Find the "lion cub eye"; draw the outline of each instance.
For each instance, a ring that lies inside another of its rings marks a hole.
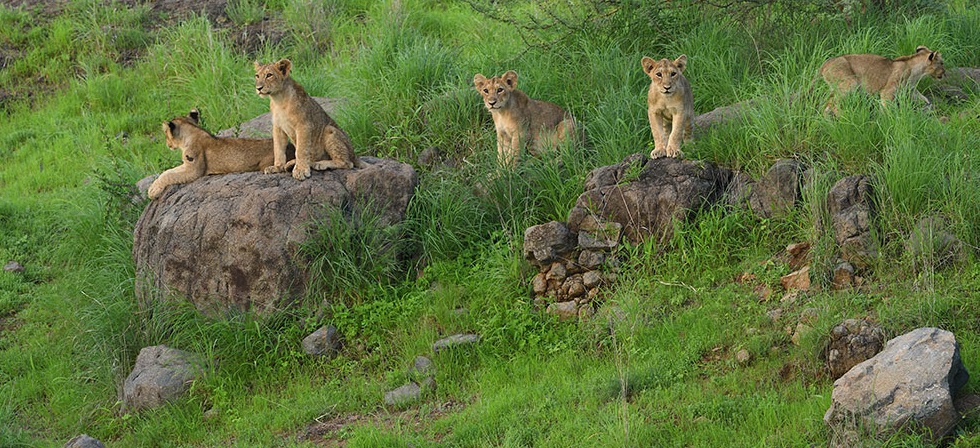
[[[498,87],[496,91],[497,93],[501,93],[505,90],[503,88],[499,87]]]
[[[485,89],[487,88],[483,89],[484,94],[485,93],[489,93],[489,89]]]
[[[662,78],[662,74],[661,72],[657,72],[656,75],[658,78]]]
[[[675,71],[673,72],[671,72],[671,76],[673,77],[677,75],[677,72]]]
[[[267,73],[265,77],[267,79],[271,78],[272,77],[271,73]]]

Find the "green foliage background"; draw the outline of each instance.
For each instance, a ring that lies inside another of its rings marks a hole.
[[[568,2],[228,0],[220,17],[155,11],[151,5],[87,0],[66,3],[59,9],[0,6],[0,161],[0,262],[17,259],[25,273],[0,272],[0,446],[59,446],[83,431],[112,446],[642,446],[812,446],[825,444],[829,434],[822,421],[833,388],[819,358],[830,328],[844,318],[872,318],[894,336],[920,326],[937,326],[955,332],[968,371],[980,368],[976,248],[980,242],[980,100],[974,87],[962,101],[939,101],[931,112],[908,100],[886,110],[866,95],[849,96],[835,119],[820,114],[827,91],[814,75],[825,58],[844,53],[909,54],[921,43],[942,52],[948,68],[980,66],[980,9],[970,0],[735,1],[723,9],[702,1],[649,2],[584,0]],[[424,170],[406,222],[395,230],[374,227],[370,216],[316,231],[304,249],[316,274],[304,307],[263,318],[241,316],[215,322],[185,305],[170,303],[139,309],[133,296],[132,229],[146,202],[133,199],[135,181],[179,163],[162,142],[159,123],[199,106],[210,130],[229,128],[268,110],[268,102],[252,94],[252,61],[284,58],[294,61],[294,76],[312,94],[346,99],[336,116],[361,153],[413,163],[424,148],[440,147],[453,167]],[[626,314],[609,329],[604,316],[581,324],[555,321],[529,304],[529,268],[521,258],[522,231],[532,225],[566,218],[590,170],[650,149],[641,56],[672,57],[687,53],[697,112],[750,100],[745,120],[719,126],[684,148],[689,158],[711,161],[758,177],[779,158],[796,158],[813,170],[803,205],[788,217],[766,219],[720,207],[680,224],[663,248],[650,243],[626,249],[618,283],[605,300]],[[514,172],[497,172],[492,121],[471,86],[474,73],[494,75],[516,69],[524,92],[565,106],[587,127],[588,144],[567,148],[554,159],[526,157]],[[827,229],[825,191],[842,176],[861,173],[873,176],[881,253],[864,288],[829,291],[826,275],[835,258]],[[121,410],[117,394],[140,348],[158,343],[201,353],[211,361],[189,396],[158,410],[132,415]],[[408,366],[439,337],[459,332],[478,332],[483,340],[473,349],[435,355],[437,388],[408,408],[384,408],[382,393],[409,381]],[[788,268],[779,255],[787,243],[811,241],[818,288],[790,301],[758,298],[753,286],[733,281],[745,271],[776,292]],[[904,240],[924,217],[940,217],[966,246],[966,258],[945,269],[931,253],[909,254]],[[301,354],[300,339],[326,322],[337,326],[347,343],[340,357],[315,361]],[[236,44],[239,35],[259,23],[281,33],[252,50]],[[980,445],[977,418],[962,420],[951,446]],[[883,446],[925,446],[913,436],[893,436]],[[811,316],[798,346],[789,335],[803,316]],[[338,421],[350,423],[321,435],[316,425]],[[733,355],[745,348],[753,362],[739,365]]]

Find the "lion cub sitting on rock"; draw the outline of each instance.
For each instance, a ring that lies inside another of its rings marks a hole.
[[[483,98],[485,106],[490,112],[494,122],[497,138],[498,161],[502,166],[515,167],[524,144],[532,154],[539,154],[549,149],[556,149],[560,143],[576,137],[576,123],[572,116],[553,103],[529,98],[526,94],[517,89],[518,74],[512,70],[498,77],[488,78],[479,73],[474,76],[474,86]]]
[[[193,108],[186,117],[178,117],[162,124],[166,137],[166,144],[172,150],[181,149],[183,164],[163,172],[150,186],[147,193],[150,199],[156,199],[167,186],[191,182],[205,175],[260,171],[273,165],[273,141],[269,139],[218,138],[199,127],[200,112]],[[290,144],[285,157],[293,158],[293,149]]]
[[[355,155],[351,141],[345,132],[341,130],[333,119],[306,92],[302,86],[289,77],[292,64],[287,58],[276,62],[263,65],[255,62],[255,86],[258,96],[270,98],[270,108],[272,116],[272,132],[275,158],[274,165],[265,169],[265,173],[280,173],[288,169],[285,153],[287,145],[291,140],[296,148],[296,158],[292,173],[293,177],[298,180],[304,180],[311,176],[311,170],[348,169],[365,166]]]
[[[685,54],[672,61],[665,58],[658,61],[645,56],[641,59],[641,65],[645,73],[652,79],[648,92],[648,115],[655,146],[649,156],[654,159],[662,157],[683,157],[680,147],[682,140],[687,141],[691,140],[694,116],[693,96],[690,84],[683,74],[688,59]],[[669,135],[665,129],[668,123],[670,127]]]
[[[829,59],[821,67],[819,71],[821,75],[834,92],[824,111],[835,115],[838,111],[836,103],[839,98],[861,86],[870,94],[880,95],[881,103],[885,105],[894,99],[897,91],[904,86],[910,85],[914,87],[922,78],[928,75],[941,80],[945,73],[944,64],[940,53],[931,51],[925,46],[918,46],[914,54],[900,57],[893,60],[875,54],[848,54]],[[930,105],[929,100],[913,88],[916,97]]]

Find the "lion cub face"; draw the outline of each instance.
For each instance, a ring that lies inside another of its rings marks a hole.
[[[255,72],[255,86],[257,94],[263,98],[278,93],[282,88],[284,81],[288,76],[291,69],[291,61],[287,59],[283,59],[276,62],[263,65],[256,61],[254,62]]]
[[[939,52],[933,52],[924,46],[919,46],[916,50],[917,53],[926,52],[930,53],[928,57],[929,64],[926,67],[926,74],[937,79],[942,79],[945,74],[944,62]]]
[[[652,85],[661,93],[666,96],[670,96],[680,91],[682,74],[686,67],[687,58],[686,55],[682,55],[673,61],[665,58],[658,61],[648,57],[644,57],[641,62],[644,72],[648,74],[652,81]]]
[[[481,74],[474,75],[474,84],[476,89],[481,95],[488,110],[502,109],[506,108],[509,104],[512,92],[516,89],[518,76],[517,73],[511,70],[498,77],[487,78]]]
[[[189,113],[187,117],[177,117],[170,121],[163,123],[162,128],[165,133],[167,147],[173,150],[175,150],[187,147],[187,141],[194,129],[199,129],[199,122],[200,114],[197,109],[192,109]]]

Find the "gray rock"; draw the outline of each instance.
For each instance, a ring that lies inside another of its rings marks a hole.
[[[64,448],[105,448],[105,445],[100,441],[86,434],[82,434],[73,438],[67,442],[64,446]]]
[[[413,366],[410,373],[414,375],[431,376],[435,374],[435,368],[432,361],[428,358],[424,356],[419,356],[415,358]]]
[[[727,106],[719,107],[709,112],[695,116],[693,125],[695,136],[701,135],[709,129],[714,126],[732,121],[743,119],[746,112],[753,103],[750,101],[744,101]]]
[[[455,334],[439,340],[433,343],[432,350],[436,353],[446,349],[450,349],[462,346],[472,345],[478,343],[480,339],[480,336],[475,334]]]
[[[915,431],[935,444],[950,434],[961,417],[953,402],[953,395],[968,381],[969,375],[960,358],[958,345],[952,333],[936,328],[919,328],[887,342],[884,350],[872,358],[855,366],[834,382],[831,405],[823,418],[830,427],[832,436],[831,447],[852,446],[855,439],[884,437],[901,430]]]
[[[877,325],[864,319],[846,319],[831,330],[829,342],[825,354],[825,362],[832,378],[837,379],[843,375],[854,366],[871,358],[881,351],[884,346],[885,340],[884,331]]]
[[[595,287],[599,285],[602,281],[602,274],[597,271],[588,271],[582,275],[583,282],[585,287],[590,289]]]
[[[578,308],[575,300],[570,300],[572,301],[558,302],[549,304],[546,310],[548,313],[556,315],[560,320],[570,320],[578,317]]]
[[[203,374],[201,361],[198,355],[160,345],[142,348],[133,369],[124,382],[122,399],[125,409],[129,412],[137,412],[144,409],[155,408],[181,396],[189,389],[191,382],[200,378]]]
[[[304,352],[309,355],[316,356],[335,357],[341,347],[341,342],[335,326],[329,325],[320,328],[303,339],[302,344]]]
[[[593,171],[587,178],[586,187],[594,187],[581,194],[569,214],[568,227],[572,232],[578,232],[590,222],[613,222],[621,224],[624,237],[635,244],[651,236],[665,242],[671,236],[674,219],[687,219],[705,206],[720,199],[731,178],[731,172],[708,162],[699,162],[670,158],[650,159],[642,154],[636,154],[611,167],[603,167]]]
[[[133,256],[136,266],[137,296],[142,303],[168,299],[173,293],[186,298],[205,314],[219,315],[229,312],[252,311],[259,314],[290,307],[305,293],[308,264],[299,254],[299,245],[307,240],[312,222],[325,213],[328,207],[355,214],[367,210],[378,215],[378,225],[392,225],[402,221],[418,181],[416,173],[409,165],[387,160],[363,157],[368,166],[361,169],[315,172],[311,178],[300,182],[285,174],[242,173],[206,176],[191,183],[168,187],[160,198],[150,202],[135,226]]]
[[[871,179],[863,174],[844,178],[837,182],[828,193],[828,200],[835,239],[841,251],[841,258],[852,265],[856,270],[860,271],[868,268],[870,264],[878,255],[878,246],[872,234],[873,211],[872,204],[872,188]]]
[[[418,401],[421,396],[421,389],[419,385],[413,382],[411,382],[393,390],[386,392],[384,396],[384,404],[390,406],[403,406]]]
[[[4,272],[20,273],[24,272],[25,268],[19,262],[11,260],[6,263],[3,268]]]
[[[584,250],[580,252],[578,259],[578,264],[583,268],[587,270],[591,270],[599,268],[604,262],[606,257],[604,253],[602,252],[588,250]]]
[[[845,261],[842,261],[836,265],[833,271],[833,277],[832,284],[834,288],[839,289],[847,288],[853,286],[856,282],[856,270],[851,264]]]
[[[928,217],[920,220],[910,234],[906,242],[906,247],[910,254],[916,259],[917,265],[926,264],[931,267],[940,268],[946,267],[966,258],[963,242],[949,231],[944,219],[935,217]]]
[[[793,207],[801,198],[803,175],[803,168],[799,162],[791,159],[781,159],[776,162],[758,182],[743,173],[736,173],[727,189],[725,202],[731,205],[747,207],[757,215],[766,218],[781,216]]]
[[[553,221],[548,223],[530,227],[525,230],[523,252],[525,259],[541,265],[556,261],[561,255],[574,249],[575,243],[575,238],[564,223]]]

